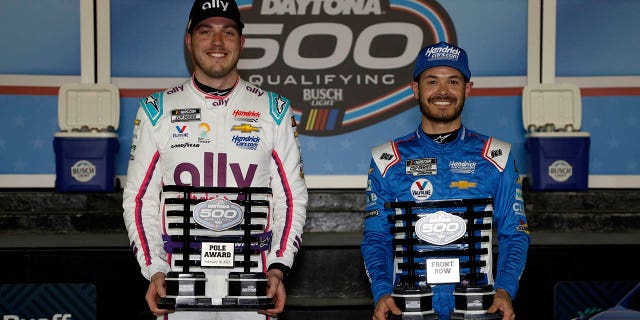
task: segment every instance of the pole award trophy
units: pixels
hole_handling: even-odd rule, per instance
[[[396,214],[391,216],[393,239],[396,261],[400,278],[393,294],[396,303],[403,312],[402,319],[439,319],[432,309],[430,285],[447,284],[455,284],[454,296],[455,306],[450,316],[451,320],[468,319],[480,320],[501,319],[500,313],[490,313],[486,311],[492,303],[494,294],[493,287],[487,282],[491,275],[487,274],[492,260],[491,239],[492,235],[493,199],[458,199],[452,200],[389,202],[384,207],[396,209]]]
[[[166,283],[167,297],[160,299],[159,307],[164,309],[188,311],[239,311],[274,309],[273,301],[266,297],[267,285],[266,275],[258,269],[261,252],[270,250],[271,232],[264,232],[268,215],[271,190],[266,188],[245,187],[241,188],[225,187],[172,186],[163,186],[168,230],[165,240],[165,251],[175,258],[174,268],[167,274]],[[226,296],[212,295],[209,291],[212,286],[226,286]],[[208,277],[207,269],[215,271],[216,276],[225,275],[225,281],[216,281]]]

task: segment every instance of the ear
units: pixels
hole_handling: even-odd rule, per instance
[[[471,90],[473,86],[473,82],[467,82],[465,86],[465,98],[467,98],[470,94]]]
[[[192,35],[190,33],[186,32],[185,35],[185,39],[184,37],[185,44],[190,54],[191,52],[191,40]]]
[[[419,100],[419,85],[417,81],[411,81],[410,84],[413,94],[413,95],[415,99]]]

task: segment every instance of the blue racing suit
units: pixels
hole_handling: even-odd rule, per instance
[[[492,225],[498,238],[498,256],[496,273],[492,269],[492,241],[491,230],[485,231],[484,235],[488,242],[488,252],[478,285],[493,285],[494,289],[503,288],[515,299],[520,277],[524,269],[530,238],[525,214],[519,175],[510,151],[510,144],[467,129],[463,126],[458,132],[457,140],[440,145],[426,135],[420,127],[412,133],[372,148],[372,160],[368,175],[367,195],[364,228],[364,236],[361,248],[375,304],[384,295],[391,294],[401,275],[399,268],[402,258],[394,257],[393,235],[391,231],[394,224],[388,217],[396,214],[396,209],[385,208],[385,203],[396,202],[491,198],[494,204],[487,211],[493,210]],[[423,277],[419,285],[430,286],[433,293],[433,307],[441,320],[446,320],[454,309],[453,292],[457,284],[464,283],[464,277],[460,276],[460,283],[430,283],[426,271],[420,270]],[[417,249],[432,248],[424,251],[428,256],[432,250],[446,249],[453,244],[436,245],[422,241],[423,247]],[[430,214],[427,208],[417,214]],[[421,257],[423,262],[430,257]]]

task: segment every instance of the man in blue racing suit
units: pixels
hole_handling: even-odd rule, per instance
[[[484,257],[486,263],[480,270],[479,285],[493,285],[495,295],[487,313],[501,312],[503,320],[515,318],[512,301],[516,294],[520,277],[524,269],[530,238],[525,214],[519,175],[510,151],[510,144],[465,128],[462,124],[461,115],[465,100],[472,87],[466,52],[457,46],[444,42],[422,48],[418,55],[411,84],[414,96],[419,102],[421,113],[421,125],[413,132],[373,148],[368,180],[363,242],[361,248],[375,304],[374,320],[386,319],[391,314],[398,315],[403,314],[391,295],[401,276],[399,265],[403,259],[394,256],[392,227],[397,226],[389,217],[397,214],[395,209],[385,208],[385,203],[412,201],[419,202],[438,200],[491,198],[492,202],[485,210],[494,212],[489,218],[498,240],[497,272],[492,271],[492,230],[484,231],[489,253]],[[430,287],[433,293],[433,308],[440,320],[448,320],[455,304],[454,293],[455,286],[468,284],[464,276],[463,261],[459,261],[460,269],[457,280],[431,281],[428,270],[417,270],[423,277],[419,285]],[[420,262],[430,259],[429,254],[452,247],[452,243],[437,244],[422,242],[421,250],[427,254]],[[427,215],[434,211],[423,210],[420,214]]]

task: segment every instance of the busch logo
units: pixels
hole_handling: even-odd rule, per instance
[[[81,160],[77,162],[70,168],[71,172],[71,176],[73,177],[78,181],[83,182],[87,182],[91,180],[96,174],[96,166],[92,163],[86,160]]]

